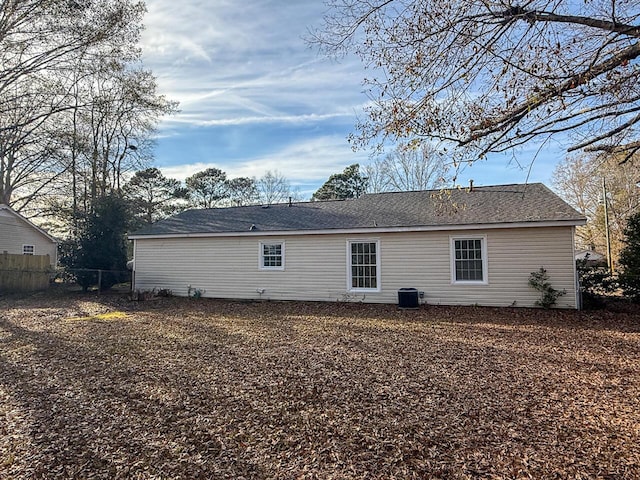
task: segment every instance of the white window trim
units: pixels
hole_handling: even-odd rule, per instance
[[[488,274],[487,235],[457,235],[455,236],[450,236],[450,265],[451,285],[489,285]],[[483,278],[481,281],[477,280],[456,280],[455,255],[455,240],[475,240],[480,238],[482,241],[481,247],[482,251],[482,268]]]
[[[380,244],[380,238],[356,238],[354,239],[347,239],[346,244],[347,290],[348,292],[361,293],[372,293],[381,291],[381,267]],[[376,243],[376,280],[377,288],[352,288],[351,247],[352,243]]]
[[[273,241],[263,241],[259,242],[258,266],[259,270],[268,271],[285,271],[285,242],[282,240],[275,240]],[[264,254],[263,245],[275,245],[280,244],[281,248],[282,266],[264,266]]]
[[[22,247],[22,254],[25,255],[35,255],[36,253],[35,245],[31,244],[23,244]],[[25,253],[25,247],[30,247],[32,248],[32,252],[30,253]]]

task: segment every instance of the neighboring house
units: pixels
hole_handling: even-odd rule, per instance
[[[52,267],[57,265],[57,247],[58,243],[56,239],[15,211],[5,204],[0,204],[0,253],[32,255],[49,255]]]
[[[558,300],[558,307],[577,308],[574,250],[574,229],[586,219],[542,184],[480,187],[466,189],[370,194],[351,200],[237,207],[186,211],[134,233],[134,290],[170,289],[175,295],[185,296],[197,292],[206,297],[252,299],[330,301],[352,301],[396,303],[399,288],[416,288],[424,293],[424,302],[431,304],[507,306],[533,306],[540,294],[527,285],[530,275],[542,266],[548,271],[553,288],[568,292]]]
[[[607,261],[605,255],[599,253],[593,250],[578,250],[575,254],[575,261],[586,261],[586,266],[607,266]]]

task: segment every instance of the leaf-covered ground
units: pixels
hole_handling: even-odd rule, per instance
[[[124,297],[80,295],[57,298],[49,295],[0,297],[0,479],[106,478],[327,479],[494,478],[640,479],[640,313],[587,313],[514,309],[425,307],[417,311],[399,311],[393,306],[293,303],[245,303],[171,298],[132,303]]]

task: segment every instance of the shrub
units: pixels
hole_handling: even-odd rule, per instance
[[[605,308],[604,297],[614,292],[618,287],[618,282],[607,267],[598,265],[592,266],[588,265],[588,256],[583,260],[576,260],[576,266],[582,297],[582,304],[583,308],[588,309]]]
[[[537,271],[531,273],[528,284],[533,288],[541,293],[541,298],[535,304],[546,309],[550,308],[556,304],[558,298],[566,294],[566,290],[560,291],[554,289],[549,281],[549,278],[546,270],[543,266]]]

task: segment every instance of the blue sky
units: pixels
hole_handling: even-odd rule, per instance
[[[310,26],[319,26],[326,8],[322,0],[300,0],[295,2],[282,0],[147,0],[146,28],[142,43],[144,64],[157,76],[160,93],[180,102],[180,113],[164,119],[160,126],[155,155],[155,164],[168,176],[181,179],[209,167],[217,167],[227,172],[230,177],[243,176],[260,177],[268,170],[279,170],[306,199],[331,175],[354,163],[367,164],[371,159],[368,151],[353,152],[346,139],[367,101],[361,82],[367,73],[356,58],[347,58],[338,62],[323,58],[305,44],[303,38]],[[457,180],[464,185],[472,178],[477,185],[523,182],[527,180],[528,166],[538,149],[535,145],[516,154],[494,156],[465,169]],[[549,183],[553,168],[565,155],[561,145],[552,143],[540,150],[528,180]]]

